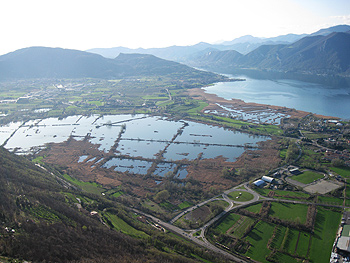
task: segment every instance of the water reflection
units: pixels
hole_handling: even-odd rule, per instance
[[[154,174],[163,177],[175,170],[177,164],[171,162],[186,159],[188,160],[214,158],[221,156],[230,161],[234,161],[243,153],[246,146],[256,147],[258,142],[268,140],[267,136],[253,136],[245,133],[231,131],[223,128],[192,122],[172,121],[162,117],[153,117],[142,115],[109,115],[102,117],[95,115],[89,116],[71,116],[64,119],[52,118],[32,120],[25,123],[11,123],[0,128],[0,139],[4,142],[8,140],[5,147],[10,150],[14,150],[18,153],[28,153],[42,149],[48,143],[61,143],[71,137],[77,140],[85,139],[91,143],[97,145],[99,150],[108,154],[113,154],[117,157],[108,160],[102,167],[109,169],[113,166],[116,171],[146,174],[155,159],[165,161],[160,163],[155,167]],[[104,159],[92,156],[87,161],[94,167]],[[178,174],[179,178],[185,178],[187,174],[186,169],[181,168]],[[78,162],[85,162],[88,156],[82,155]],[[131,160],[137,157],[148,160]]]
[[[218,83],[212,86],[204,88],[207,93],[215,94],[226,99],[240,99],[246,102],[252,102],[264,104],[281,106],[323,115],[338,117],[346,119],[350,119],[350,112],[348,106],[350,103],[350,93],[349,86],[329,86],[326,84],[319,84],[288,79],[274,79],[268,78],[262,79],[250,78],[246,76],[238,75],[228,75],[234,77],[243,78],[247,80],[245,81]]]
[[[163,177],[167,176],[172,175],[173,172],[176,166],[176,164],[172,163],[159,163],[156,168],[153,174],[159,176]]]
[[[114,167],[115,172],[116,171],[123,172],[128,172],[137,174],[141,174],[145,175],[152,164],[152,162],[149,162],[140,160],[126,159],[116,158],[112,158],[112,159],[106,162],[102,167],[108,169]]]
[[[128,155],[133,157],[137,157],[150,158],[150,159],[155,158],[156,155],[166,147],[167,143],[163,142],[150,141],[128,140],[121,140],[119,143],[117,150],[120,153],[115,153],[117,154],[124,155]]]

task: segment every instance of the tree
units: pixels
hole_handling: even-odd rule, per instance
[[[337,158],[335,159],[334,159],[331,161],[332,165],[336,167],[340,167],[344,166],[344,161],[338,158]]]
[[[296,157],[298,154],[299,150],[297,146],[295,145],[297,144],[291,143],[289,146],[287,151],[286,154],[285,160],[287,163],[293,161]]]
[[[154,196],[154,200],[157,202],[162,202],[169,198],[170,196],[169,192],[167,191],[169,190],[163,190],[159,192]]]

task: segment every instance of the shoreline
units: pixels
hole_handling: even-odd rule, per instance
[[[206,110],[216,110],[220,107],[216,104],[218,103],[228,105],[241,110],[247,113],[247,109],[271,110],[275,110],[276,112],[290,115],[289,119],[290,118],[302,118],[306,116],[311,114],[319,118],[326,119],[331,119],[338,120],[341,118],[331,116],[327,116],[304,111],[300,110],[295,110],[297,109],[273,105],[263,104],[251,102],[246,102],[240,99],[233,98],[229,100],[218,96],[219,95],[206,93],[203,88],[194,88],[187,90],[188,95],[195,99],[201,99],[206,101],[209,105],[202,110],[203,113]]]

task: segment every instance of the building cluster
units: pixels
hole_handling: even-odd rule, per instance
[[[253,182],[253,185],[257,186],[255,187],[260,187],[260,188],[265,186],[269,184],[272,185],[277,184],[277,180],[276,182],[275,178],[267,176],[263,176],[262,178],[257,180]]]
[[[337,250],[335,251],[338,253],[332,253],[330,262],[335,261],[333,262],[337,262],[337,258],[338,260],[339,258],[338,254],[342,256],[342,261],[345,262],[349,262],[350,250],[350,212],[344,212],[343,217],[341,223],[342,226],[339,231],[337,237],[335,241]]]
[[[346,149],[342,151],[336,150],[331,150],[329,149],[324,151],[324,160],[332,162],[330,161],[337,159],[343,160],[345,165],[350,166],[350,154],[349,150]],[[349,143],[350,145],[350,142]]]

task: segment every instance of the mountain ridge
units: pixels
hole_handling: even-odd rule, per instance
[[[162,59],[150,54],[122,54],[114,59],[106,58],[100,55],[78,50],[43,47],[31,47],[22,49],[0,56],[0,80],[40,78],[101,78],[110,79],[123,78],[133,76],[158,76],[171,75],[174,77],[190,78],[207,79],[203,82],[206,84],[211,81],[223,80],[223,77],[213,73],[201,71],[180,63]]]
[[[350,46],[350,34],[346,32],[335,32],[325,36],[319,35],[305,37],[289,45],[263,45],[247,54],[233,58],[225,58],[225,53],[222,51],[208,53],[192,61],[189,65],[213,70],[235,68],[266,70],[278,72],[290,72],[308,74],[342,75],[346,76],[350,76],[350,51],[348,47]],[[215,60],[214,56],[221,59]]]
[[[144,48],[132,49],[124,47],[101,48],[97,48],[86,50],[88,52],[95,53],[110,58],[115,58],[120,52],[133,53],[143,53],[152,54],[164,59],[168,59],[180,62],[188,63],[188,57],[192,58],[194,54],[208,48],[216,49],[221,51],[228,50],[234,50],[245,55],[262,45],[275,44],[289,44],[309,35],[325,35],[334,32],[344,32],[350,30],[350,25],[338,25],[329,28],[325,28],[311,34],[290,34],[267,38],[260,38],[249,35],[243,36],[230,41],[225,41],[218,44],[212,44],[201,42],[191,46],[173,46],[161,48],[157,48],[143,49]]]

